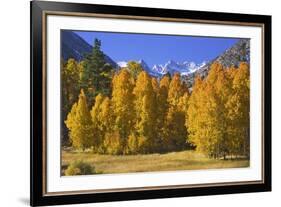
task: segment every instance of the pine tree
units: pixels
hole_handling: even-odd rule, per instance
[[[69,130],[69,136],[71,140],[71,143],[74,148],[76,148],[84,150],[94,145],[92,136],[93,134],[93,128],[90,113],[88,109],[86,97],[83,90],[81,90],[78,102],[73,105],[71,110],[67,117],[67,119],[65,122]]]
[[[135,116],[134,107],[134,99],[133,90],[134,84],[133,86],[134,81],[130,74],[127,70],[123,69],[113,77],[112,99],[111,99],[114,118],[114,127],[115,133],[119,133],[118,137],[122,140],[120,140],[120,147],[122,152],[125,153],[126,149],[127,141],[129,135],[130,135],[134,125]]]
[[[81,86],[86,90],[86,94],[89,101],[91,104],[93,101],[95,96],[100,93],[109,96],[111,93],[111,82],[113,71],[112,67],[108,64],[106,63],[104,54],[101,50],[101,41],[97,39],[95,39],[93,48],[92,53],[88,54],[85,59],[84,62],[84,69],[82,74],[81,75]]]

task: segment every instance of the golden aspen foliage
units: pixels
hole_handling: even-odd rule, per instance
[[[151,77],[143,70],[138,76],[136,82],[135,88],[134,88],[133,92],[135,96],[135,107],[136,115],[135,132],[137,137],[140,137],[145,140],[143,144],[144,144],[143,148],[145,153],[151,152],[154,148],[157,137],[156,130],[156,120],[157,116],[156,109],[156,94],[153,89]]]
[[[156,123],[157,141],[156,146],[158,146],[157,149],[157,151],[164,151],[166,147],[164,143],[165,137],[165,133],[167,132],[166,127],[166,119],[169,106],[167,98],[168,98],[168,93],[170,81],[170,78],[167,76],[163,76],[161,80],[157,89],[157,106],[156,110],[157,116]]]
[[[130,74],[127,70],[123,69],[119,73],[114,76],[112,84],[112,100],[111,98],[113,112],[114,116],[114,124],[113,126],[115,131],[116,139],[120,137],[120,146],[125,154],[126,143],[127,145],[127,139],[133,128],[134,124],[135,117],[134,106],[134,97],[133,93],[134,81]],[[116,133],[120,133],[117,137]]]
[[[196,149],[212,157],[217,158],[235,155],[244,155],[248,156],[249,150],[249,66],[245,63],[241,63],[239,68],[231,67],[225,70],[220,63],[213,63],[207,77],[203,82],[199,77],[197,77],[194,84],[192,94],[189,101],[189,106],[187,113],[186,126],[188,127],[189,139],[196,147]]]
[[[188,127],[189,137],[189,141],[195,145],[197,150],[204,153],[209,156],[217,158],[223,154],[225,149],[225,142],[226,138],[225,133],[225,128],[226,124],[224,118],[224,109],[223,102],[220,96],[217,92],[220,90],[222,78],[220,73],[224,73],[222,66],[218,63],[214,63],[211,68],[207,77],[203,82],[200,77],[196,77],[189,103],[189,108],[187,112],[187,116],[186,125]]]
[[[232,139],[230,135],[228,130],[229,128],[229,109],[228,104],[230,100],[230,98],[232,94],[232,81],[227,72],[227,69],[222,68],[219,64],[218,66],[217,77],[215,83],[209,83],[207,80],[207,84],[213,84],[214,86],[216,96],[217,106],[217,114],[219,114],[218,118],[221,132],[222,135],[218,150],[217,156],[222,156],[225,158],[227,154],[231,154],[231,145]]]
[[[137,137],[134,133],[130,135],[129,134],[128,143],[128,149],[127,153],[130,154],[135,154],[144,153],[148,152],[148,149],[147,138],[143,136],[141,136]],[[157,152],[158,149],[154,148],[153,147],[153,152]]]
[[[233,142],[232,143],[232,154],[241,154],[249,157],[249,145],[250,139],[249,141],[250,136],[249,132],[250,126],[250,86],[249,67],[247,63],[241,63],[239,67],[233,76],[233,82],[232,89],[233,92],[228,105],[229,109],[229,113],[228,115],[230,120],[229,122],[229,126],[232,137]]]
[[[113,129],[113,121],[114,117],[111,105],[111,100],[107,97],[106,96],[103,100],[102,105],[101,103],[100,122],[102,123],[101,128],[102,131],[107,132],[112,131]]]
[[[90,113],[88,108],[87,103],[86,97],[83,90],[81,90],[79,97],[78,103],[76,103],[73,105],[71,110],[67,117],[67,119],[65,122],[69,130],[69,135],[71,142],[72,146],[75,148],[84,150],[87,148],[91,147],[93,144],[92,134],[93,132],[93,127]]]
[[[171,82],[169,86],[168,97],[168,101],[170,105],[175,106],[176,106],[179,100],[187,90],[186,86],[184,84],[181,80],[181,78],[179,73],[175,73],[173,77],[172,78]]]
[[[167,147],[168,152],[169,151],[174,150],[180,150],[186,148],[186,144],[187,130],[185,124],[185,115],[186,113],[182,110],[180,105],[179,104],[181,98],[186,94],[186,97],[188,91],[186,87],[182,81],[180,76],[177,72],[172,78],[172,79],[169,85],[168,96],[168,100],[169,106],[166,118],[165,131],[166,129],[165,136],[166,134],[164,143]]]
[[[137,154],[139,151],[139,145],[138,138],[135,134],[131,134],[130,136],[129,134],[128,140],[127,153],[130,154]]]
[[[119,131],[115,130],[115,131],[105,133],[105,135],[103,145],[104,148],[106,153],[115,155],[124,154],[124,147],[122,141],[123,140],[120,136],[120,135]]]
[[[129,61],[127,64],[127,68],[129,72],[134,79],[136,79],[140,72],[144,70],[143,69],[141,65],[137,62],[133,61]]]
[[[166,75],[165,76],[164,75],[160,81],[160,85],[159,83],[161,89],[162,86],[163,87],[168,89],[170,84],[170,77]]]
[[[199,125],[201,111],[201,107],[203,100],[202,101],[203,91],[203,82],[201,78],[202,77],[196,76],[194,82],[191,95],[189,99],[189,104],[186,117],[185,126],[187,127],[189,136],[188,138],[191,143],[199,149],[201,144],[200,145],[201,140],[199,135],[200,129],[200,123]]]
[[[168,76],[164,76],[161,80],[159,85],[160,85],[159,89],[158,98],[158,118],[161,125],[165,122],[165,120],[169,105],[168,104],[168,94],[170,82],[170,78]]]
[[[65,65],[64,66],[62,72],[62,84],[63,96],[66,100],[65,99],[65,104],[62,106],[72,106],[72,105],[77,99],[79,92],[79,83],[81,66],[73,59],[69,59]]]
[[[218,74],[225,69],[223,67],[220,63],[216,62],[214,62],[210,67],[209,73],[208,74],[206,78],[206,81],[211,84],[212,83],[214,84],[216,81],[218,77]]]
[[[104,99],[104,97],[102,94],[98,94],[95,98],[95,103],[90,112],[93,125],[93,130],[92,134],[93,138],[93,147],[94,151],[97,151],[99,147],[103,140],[104,132],[102,126],[103,124],[101,118],[101,106]]]
[[[114,142],[114,135],[116,139],[116,133],[113,132],[114,117],[111,105],[111,100],[107,97],[103,96],[102,94],[98,94],[95,99],[95,104],[92,109],[91,112],[92,119],[94,130],[94,140],[96,140],[96,145],[92,147],[100,153],[106,153],[108,148],[113,147],[109,144],[113,144],[116,148],[116,142]],[[112,152],[117,153],[118,149],[116,150],[108,150]],[[108,139],[112,139],[113,140],[108,140]]]
[[[104,140],[106,136],[109,136],[113,134],[114,137],[113,128],[114,120],[114,116],[111,104],[111,100],[107,97],[105,97],[100,107],[100,113],[99,117],[100,123],[101,123],[99,128],[101,132],[102,138],[101,143],[104,144],[105,140]],[[106,149],[104,145],[102,145],[100,149],[102,152],[106,152]]]
[[[200,123],[201,131],[200,135],[202,140],[203,145],[201,148],[203,152],[207,152],[209,156],[216,158],[225,155],[226,145],[226,124],[225,120],[224,111],[221,107],[222,107],[221,101],[217,95],[216,90],[214,86],[206,83],[206,85],[202,95],[203,95],[203,99],[201,113]],[[199,147],[200,150],[200,146]]]
[[[250,143],[249,137],[250,119],[250,77],[249,65],[243,62],[237,67],[224,68],[220,63],[216,62],[212,64],[205,79],[196,76],[192,88],[188,89],[187,85],[181,80],[180,74],[175,73],[171,80],[167,74],[159,81],[140,68],[139,64],[133,62],[129,64],[130,69],[124,68],[117,72],[112,79],[112,91],[111,96],[105,96],[103,91],[95,96],[95,101],[90,112],[83,89],[81,91],[77,102],[77,98],[81,85],[81,76],[85,67],[83,62],[78,63],[71,58],[63,67],[62,76],[66,89],[63,89],[63,101],[68,103],[62,111],[66,113],[69,112],[64,123],[69,131],[70,142],[74,148],[84,150],[91,147],[95,152],[113,154],[132,154],[162,152],[184,150],[191,146],[194,149],[216,159],[237,156],[249,157]],[[72,82],[78,83],[73,87]]]
[[[218,152],[220,142],[222,138],[221,130],[219,121],[219,115],[217,112],[218,104],[214,86],[202,81],[200,77],[196,77],[193,90],[190,98],[187,118],[186,123],[188,127],[189,137],[189,141],[196,146],[196,150],[205,154],[211,157],[216,157]]]
[[[179,110],[180,111],[184,113],[186,113],[188,109],[189,103],[189,101],[190,95],[188,91],[187,92],[186,91],[182,97],[180,97],[180,98],[177,106]]]
[[[159,85],[158,80],[154,77],[151,78],[152,87],[156,95],[158,95],[159,91]]]
[[[79,93],[80,87],[80,76],[79,76],[81,69],[81,65],[78,63],[73,59],[69,59],[66,63],[62,63],[61,69],[62,94],[62,100],[61,98],[62,104],[62,140],[64,144],[68,144],[69,140],[67,134],[67,129],[64,123],[64,121],[67,117],[68,112],[70,111],[73,104],[77,101]]]

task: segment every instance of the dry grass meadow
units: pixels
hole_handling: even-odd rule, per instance
[[[173,152],[164,154],[160,154],[132,155],[107,155],[95,154],[91,152],[83,152],[67,151],[63,150],[62,153],[62,173],[64,176],[64,171],[68,166],[71,163],[76,160],[81,160],[95,167],[97,173],[107,174],[116,173],[126,173],[143,172],[164,171],[187,170],[210,169],[230,168],[234,168],[249,167],[249,160],[243,159],[230,159],[224,160],[212,159],[208,158],[197,152],[191,150],[178,152]]]

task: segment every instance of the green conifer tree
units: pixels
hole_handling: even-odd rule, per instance
[[[101,93],[101,94],[109,96],[111,93],[111,82],[113,71],[112,67],[108,64],[107,64],[105,60],[105,56],[101,49],[101,41],[97,39],[95,39],[93,48],[92,53],[88,54],[85,59],[84,62],[84,68],[83,72],[81,76],[81,86],[87,91],[85,91],[88,99],[90,103],[93,103],[94,98],[97,94]]]

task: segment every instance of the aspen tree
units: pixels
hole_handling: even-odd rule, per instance
[[[143,70],[138,76],[136,81],[136,85],[133,91],[135,96],[136,123],[135,125],[136,135],[141,138],[145,140],[143,143],[143,151],[146,153],[153,151],[155,149],[155,145],[157,137],[156,130],[156,120],[157,116],[156,111],[156,95],[153,89],[151,77]]]
[[[165,145],[167,146],[167,150],[171,151],[172,150],[180,150],[185,148],[186,144],[187,130],[185,126],[185,112],[184,112],[179,108],[179,104],[180,100],[187,91],[187,89],[184,85],[184,84],[181,80],[180,76],[177,72],[173,77],[170,84],[169,83],[168,98],[169,108],[167,113],[166,122],[166,130]]]
[[[72,145],[75,148],[82,149],[83,151],[87,148],[91,147],[94,143],[93,142],[92,136],[93,132],[93,127],[90,113],[88,108],[87,103],[86,97],[83,90],[81,90],[79,97],[78,103],[76,103],[73,105],[71,110],[67,117],[67,119],[65,122],[69,130],[69,133]]]
[[[118,134],[116,139],[120,139],[120,147],[122,148],[121,152],[125,153],[127,142],[128,137],[133,129],[135,117],[134,106],[134,97],[133,93],[134,81],[130,74],[127,70],[123,69],[120,72],[114,76],[112,84],[112,106],[114,117],[114,122],[113,126],[115,131],[115,135]]]
[[[95,98],[95,103],[90,112],[93,125],[93,141],[94,145],[93,147],[96,152],[102,142],[104,134],[104,132],[102,129],[102,121],[100,117],[101,115],[101,105],[103,101],[104,97],[102,94],[98,94]]]

